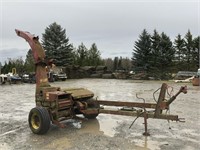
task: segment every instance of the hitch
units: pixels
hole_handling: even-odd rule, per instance
[[[160,89],[160,92],[159,97],[157,103],[146,103],[144,99],[136,96],[138,98],[143,100],[143,103],[135,102],[114,101],[98,100],[97,101],[99,105],[107,106],[124,107],[121,109],[116,110],[110,109],[105,109],[101,107],[99,109],[99,113],[109,114],[120,115],[130,116],[134,116],[136,117],[132,123],[129,128],[131,128],[134,123],[139,117],[143,117],[144,119],[144,123],[145,131],[142,135],[147,136],[151,135],[147,132],[147,120],[148,118],[169,120],[174,121],[184,122],[184,119],[182,118],[178,118],[178,115],[174,115],[166,114],[163,113],[163,110],[168,110],[170,105],[176,98],[180,93],[182,93],[186,94],[187,92],[187,86],[182,86],[178,92],[168,100],[165,99],[166,91],[167,93],[168,85],[165,83],[163,83]],[[87,113],[87,110],[84,112]]]
[[[177,121],[184,123],[185,122],[185,118],[179,118],[179,120]]]

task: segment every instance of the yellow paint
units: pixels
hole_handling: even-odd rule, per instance
[[[40,83],[44,83],[48,82],[48,79],[46,78],[42,79],[40,79]]]
[[[31,117],[31,124],[33,128],[37,130],[40,126],[40,123],[38,115],[35,113],[33,113]]]
[[[46,93],[46,99],[49,99],[49,93]]]

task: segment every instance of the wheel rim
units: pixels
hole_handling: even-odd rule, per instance
[[[32,127],[36,130],[39,129],[40,125],[40,121],[39,117],[36,113],[33,113],[32,117],[31,115],[31,123]]]

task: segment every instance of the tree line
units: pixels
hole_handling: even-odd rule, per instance
[[[72,65],[81,66],[91,66],[106,65],[109,71],[123,70],[128,71],[132,70],[136,72],[140,70],[144,71],[148,76],[152,76],[164,79],[172,75],[171,74],[181,70],[190,71],[196,71],[199,66],[199,37],[193,37],[189,30],[183,38],[179,33],[173,43],[170,38],[163,31],[161,34],[154,30],[153,35],[149,34],[144,28],[137,41],[135,41],[133,48],[132,58],[125,58],[119,57],[102,59],[100,51],[97,47],[96,43],[93,43],[88,49],[82,42],[77,48],[73,46],[73,44],[69,43],[69,39],[66,35],[66,30],[59,25],[55,22],[47,26],[42,36],[41,43],[45,50],[46,55],[48,59],[54,59],[57,66],[68,66]],[[29,73],[35,71],[35,67],[31,49],[27,53],[25,61],[24,62],[22,58],[14,59],[9,58],[2,68],[2,73],[6,73],[11,72],[12,68],[16,68],[18,73]]]
[[[156,30],[155,29],[152,35],[147,32],[145,28],[139,36],[139,38],[135,43],[133,50],[133,54],[132,58],[133,68],[136,70],[144,70],[147,76],[151,76],[162,79],[166,79],[171,77],[172,73],[176,73],[178,71],[194,71],[196,72],[199,67],[199,53],[200,41],[200,37],[193,37],[190,31],[188,31],[183,38],[179,33],[177,36],[174,41],[173,43],[170,38],[170,37],[165,34],[164,32],[160,33]]]

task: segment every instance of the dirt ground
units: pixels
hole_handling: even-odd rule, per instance
[[[174,122],[169,122],[165,120],[148,119],[148,130],[151,135],[146,137],[141,134],[144,132],[143,118],[139,118],[133,125],[130,130],[129,127],[134,119],[134,117],[100,114],[97,119],[84,121],[72,120],[65,121],[67,128],[62,129],[52,125],[50,129],[46,135],[35,135],[30,131],[27,120],[29,112],[35,105],[34,97],[35,91],[35,84],[8,85],[0,86],[0,150],[7,150],[19,149],[25,150],[29,149],[68,150],[131,150],[184,150],[195,150],[200,148],[200,95],[200,87],[195,87],[188,83],[188,94],[181,94],[172,104],[170,108],[170,113],[185,118],[186,123]],[[68,80],[64,82],[58,82],[52,83],[52,86],[69,87],[80,87],[87,88],[95,93],[95,98],[103,100],[112,100],[135,101],[142,102],[135,97],[136,93],[148,102],[154,102],[153,97],[153,92],[161,86],[162,81],[145,81],[123,80],[87,79],[80,79],[78,80]],[[178,91],[180,86],[186,84],[182,83],[166,82],[173,87],[173,92]]]

